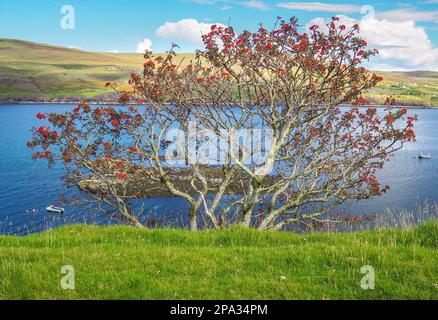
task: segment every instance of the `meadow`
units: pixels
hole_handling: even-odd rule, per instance
[[[22,237],[0,236],[0,299],[275,299],[438,299],[438,223],[430,222],[413,228],[405,229],[382,229],[354,233],[314,234],[301,235],[283,232],[264,232],[236,227],[224,230],[192,232],[174,229],[141,230],[125,227],[70,226]],[[60,269],[66,265],[73,266],[75,273],[75,290],[63,290],[59,282],[64,276]],[[373,266],[375,273],[375,289],[364,290],[361,286],[361,268],[366,265]]]

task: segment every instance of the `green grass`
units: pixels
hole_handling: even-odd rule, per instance
[[[438,299],[438,222],[423,225],[413,229],[402,230],[392,229],[353,233],[299,235],[282,232],[266,232],[237,228],[219,231],[204,231],[196,233],[180,230],[167,229],[146,231],[125,227],[72,226],[23,237],[0,236],[0,299]],[[65,291],[60,288],[61,267],[65,265],[71,265],[75,268],[76,282],[74,291]],[[360,270],[363,265],[371,265],[376,269],[375,290],[363,290],[360,286],[361,275]]]

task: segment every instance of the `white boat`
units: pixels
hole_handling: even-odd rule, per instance
[[[49,212],[59,214],[64,214],[65,211],[64,208],[60,208],[53,205],[50,206],[45,209]]]
[[[431,159],[431,158],[430,154],[421,152],[418,156],[419,159]]]

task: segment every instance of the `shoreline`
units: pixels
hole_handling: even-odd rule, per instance
[[[19,101],[21,102],[13,101],[0,101],[0,106],[3,105],[76,105],[84,101],[75,101],[71,102],[71,101],[58,102],[48,101],[44,102],[28,101]],[[438,109],[438,106],[426,106],[404,105],[396,105],[391,107],[396,108],[419,109]],[[117,102],[96,102],[86,101],[90,105],[122,105]],[[372,104],[368,105],[362,105],[359,107],[389,108],[389,106],[378,104]],[[352,104],[341,104],[340,107],[352,107]],[[136,105],[138,104],[130,103],[126,105]]]
[[[83,102],[84,101],[77,101],[53,102],[49,101],[45,102],[25,101],[19,101],[21,102],[13,101],[0,101],[0,106],[3,105],[45,105],[49,104],[54,105],[76,105]],[[120,103],[116,102],[89,102],[87,101],[88,104],[93,105],[120,105]]]

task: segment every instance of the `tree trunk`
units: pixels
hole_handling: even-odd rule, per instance
[[[130,213],[127,207],[125,202],[119,199],[118,200],[119,205],[118,207],[119,211],[124,217],[128,219],[129,223],[133,226],[137,228],[146,229],[146,227],[138,221],[138,220],[135,216]]]
[[[197,221],[197,210],[194,208],[190,210],[190,215],[189,213],[190,221],[190,230],[192,231],[196,231],[198,230]]]
[[[245,209],[242,215],[242,220],[241,225],[245,227],[250,227],[252,214],[252,210],[253,206],[248,207],[250,208],[245,208]]]
[[[135,228],[146,229],[146,227],[138,221],[138,219],[133,216],[132,217],[131,215],[130,220],[133,226],[137,227]]]

